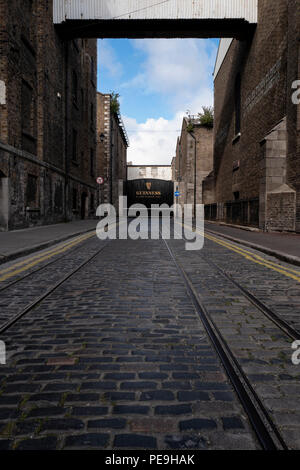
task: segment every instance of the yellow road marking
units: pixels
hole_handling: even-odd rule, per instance
[[[224,244],[225,243],[229,246],[231,246],[239,250],[244,253],[248,254],[260,260],[272,265],[276,267],[279,267],[286,270],[296,274],[300,275],[300,271],[298,270],[287,267],[282,266],[276,263],[269,260],[266,260],[262,257],[258,255],[233,244],[226,240],[224,240]],[[217,239],[212,235],[210,235],[211,239],[215,239],[219,241],[221,240]]]
[[[0,282],[2,282],[33,267],[42,262],[66,251],[84,241],[96,235],[96,228],[95,231],[93,229],[92,233],[88,233],[88,234],[72,240],[62,245],[57,246],[41,254],[36,255],[21,262],[15,264],[1,271],[0,270],[0,275],[3,274],[0,278]],[[23,266],[18,269],[14,269],[20,266]],[[111,225],[119,225],[119,221],[118,223]]]
[[[211,235],[207,235],[207,234],[203,232],[195,231],[200,235],[224,247],[241,255],[250,261],[251,261],[280,273],[297,281],[300,282],[300,272],[290,268],[286,268],[274,262],[266,260],[260,256],[243,249],[232,244],[219,239]],[[191,230],[191,227],[186,225],[184,226]],[[293,274],[295,272],[297,276]]]
[[[0,275],[4,273],[12,270],[19,266],[21,266],[35,259],[41,258],[41,257],[46,255],[57,251],[57,249],[67,246],[73,243],[74,239],[63,244],[59,244],[59,248],[57,245],[49,250],[45,251],[44,253],[40,253],[35,255],[20,262],[15,263],[7,268],[0,270]],[[83,240],[89,237],[85,235],[84,236],[80,236],[80,238],[76,238],[76,240]],[[95,234],[94,231],[93,234]],[[90,233],[89,236],[91,236]]]
[[[93,233],[81,238],[66,245],[63,245],[63,247],[55,251],[52,251],[51,253],[40,257],[34,261],[30,262],[22,267],[16,270],[9,272],[1,277],[0,278],[0,282],[2,282],[12,277],[33,267],[42,262],[66,251],[80,243],[95,235],[94,231]],[[32,257],[31,260],[33,259]]]

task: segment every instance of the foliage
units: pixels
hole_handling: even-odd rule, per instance
[[[200,121],[201,125],[211,128],[213,127],[214,123],[214,109],[213,107],[209,107],[203,106],[202,108],[203,112],[198,114],[199,116]]]
[[[119,113],[120,109],[119,97],[120,97],[119,93],[111,92],[111,112],[116,114]]]
[[[194,128],[194,126],[192,122],[190,122],[187,126],[187,132],[192,132]]]

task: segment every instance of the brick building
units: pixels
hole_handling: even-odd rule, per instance
[[[52,1],[24,0],[0,0],[0,230],[8,230],[21,228],[39,224],[47,224],[87,217],[93,214],[96,204],[97,190],[95,182],[96,130],[96,85],[97,51],[96,40],[79,40],[65,41],[60,38],[53,24]]]
[[[129,141],[127,135],[121,116],[119,112],[114,111],[112,104],[113,98],[111,94],[104,94],[97,92],[97,137],[98,141],[97,150],[97,168],[98,176],[102,176],[104,180],[104,184],[100,188],[100,203],[112,203],[118,209],[118,199],[119,195],[123,195],[123,184],[126,180],[127,164],[127,149],[129,145]]]
[[[221,41],[216,65],[214,81],[215,87],[215,111],[214,166],[213,171],[204,182],[204,201],[206,205],[206,218],[224,220],[231,223],[257,226],[265,230],[300,230],[300,118],[299,107],[292,103],[292,83],[300,77],[300,3],[296,0],[271,2],[267,0],[259,0],[258,5],[258,25],[252,36],[243,41],[226,39]]]
[[[172,177],[172,181],[175,181],[176,179],[176,157],[173,157],[172,160],[171,165]]]
[[[180,205],[189,204],[194,204],[195,200],[197,204],[203,204],[202,189],[202,184],[205,177],[211,172],[213,163],[213,129],[200,124],[199,117],[191,117],[183,119],[181,134],[177,141],[175,163],[175,168],[174,168],[176,187],[180,192],[180,196],[177,201]]]

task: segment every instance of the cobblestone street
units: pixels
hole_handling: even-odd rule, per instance
[[[124,240],[102,241],[90,235],[64,245],[63,256],[57,246],[49,255],[42,252],[35,254],[36,267],[32,262],[32,256],[2,265],[0,272],[1,339],[6,343],[7,363],[0,366],[0,449],[261,449],[261,443],[230,377],[195,307],[195,303],[169,249],[191,283],[194,294],[236,360],[239,373],[245,375],[271,421],[279,439],[289,448],[298,449],[300,445],[300,417],[298,404],[300,367],[292,364],[292,338],[261,311],[231,280],[236,280],[295,331],[299,332],[300,270],[268,256],[212,236],[207,231],[204,249],[200,251],[184,251],[184,240]],[[38,303],[32,308],[27,308],[38,299]]]

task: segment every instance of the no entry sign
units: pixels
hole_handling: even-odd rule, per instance
[[[104,183],[104,179],[102,177],[98,177],[97,180],[96,180],[99,185],[102,185]]]

